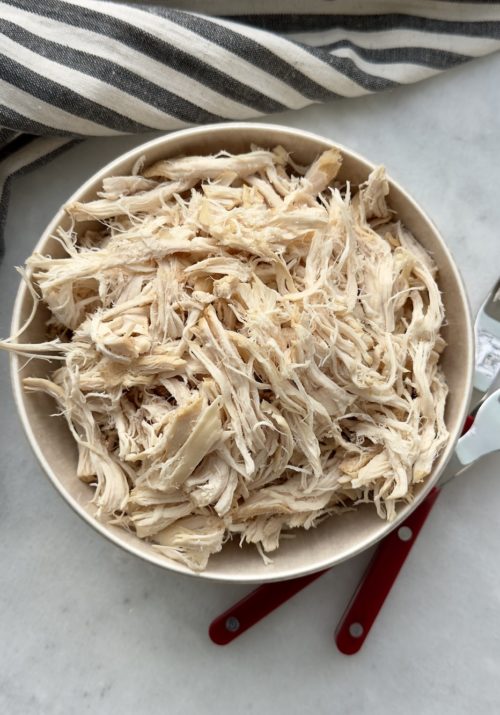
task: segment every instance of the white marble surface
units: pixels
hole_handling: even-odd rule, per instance
[[[140,714],[216,713],[403,713],[407,715],[482,714],[500,713],[500,458],[491,458],[445,490],[361,654],[348,658],[336,652],[332,632],[370,554],[364,554],[332,571],[226,649],[213,646],[206,635],[209,621],[249,588],[214,584],[164,572],[118,550],[78,519],[49,484],[28,448],[11,398],[6,357],[0,356],[0,434],[1,444],[0,551],[2,582],[0,590],[0,712],[6,715]],[[347,101],[273,117],[273,121],[318,131],[388,166],[389,172],[411,192],[438,224],[462,270],[474,310],[500,271],[500,202],[498,197],[500,142],[500,53],[418,85],[379,96]],[[60,203],[96,168],[146,137],[91,140],[14,183],[6,235],[7,252],[0,270],[0,334],[7,334],[17,277],[12,266],[23,261]]]

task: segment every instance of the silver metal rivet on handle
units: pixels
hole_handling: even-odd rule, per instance
[[[412,529],[407,526],[403,526],[398,529],[398,536],[400,540],[405,541],[409,541],[413,537],[413,533]]]
[[[229,616],[231,617],[228,617],[225,623],[226,630],[230,631],[231,632],[235,632],[240,629],[240,624],[239,620],[235,617],[233,616]]]
[[[352,623],[349,627],[349,634],[354,638],[359,638],[363,635],[364,631],[363,627],[360,623],[356,622]]]

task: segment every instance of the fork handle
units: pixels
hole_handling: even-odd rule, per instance
[[[360,650],[400,571],[421,529],[428,517],[440,492],[436,486],[417,509],[397,528],[380,543],[337,627],[335,638],[338,649],[346,655],[354,654]]]
[[[268,583],[261,585],[211,622],[209,629],[209,635],[212,641],[219,645],[225,645],[229,643],[258,622],[326,572],[328,569],[286,581]]]
[[[354,654],[360,650],[367,636],[416,540],[419,533],[427,519],[441,490],[436,486],[417,509],[396,529],[381,541],[359,584],[338,624],[335,634],[335,639],[338,649],[346,655]],[[461,435],[467,434],[475,420],[475,414],[471,414],[466,418]]]

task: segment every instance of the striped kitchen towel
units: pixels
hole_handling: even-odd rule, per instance
[[[355,97],[419,81],[446,69],[500,49],[500,3],[441,0],[282,0],[178,0],[174,3],[132,5],[98,0],[0,0],[0,231],[5,217],[10,178],[48,159],[83,137],[171,129],[202,123],[255,118],[260,115],[344,97]]]

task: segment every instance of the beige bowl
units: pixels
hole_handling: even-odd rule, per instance
[[[439,283],[445,304],[447,323],[443,333],[448,344],[442,363],[450,389],[445,418],[450,435],[449,443],[435,464],[431,475],[418,489],[414,503],[400,507],[397,520],[390,524],[379,519],[373,507],[368,506],[325,520],[316,530],[297,531],[295,539],[285,540],[274,555],[272,565],[265,566],[254,547],[241,548],[234,542],[225,546],[221,553],[211,558],[207,569],[197,576],[229,582],[261,582],[291,578],[332,566],[360,552],[384,537],[422,501],[436,483],[440,472],[449,458],[461,430],[469,400],[473,362],[473,333],[468,303],[460,275],[446,246],[436,228],[411,198],[398,185],[390,181],[390,201],[403,221],[427,250],[432,253],[439,268]],[[23,424],[34,451],[53,484],[78,514],[102,534],[128,551],[154,564],[174,571],[192,574],[188,568],[156,553],[149,545],[121,529],[100,523],[95,519],[91,488],[76,478],[77,451],[63,417],[53,417],[54,403],[45,395],[24,393],[21,382],[26,375],[44,376],[49,368],[46,362],[33,361],[20,370],[21,360],[13,356],[11,373],[15,397]],[[104,177],[129,173],[138,158],[145,155],[147,163],[182,154],[213,153],[223,149],[232,152],[248,151],[251,143],[270,148],[280,144],[293,153],[295,159],[302,164],[310,163],[320,152],[335,145],[329,140],[301,130],[265,124],[232,123],[180,131],[152,141],[128,152],[96,173],[69,200],[86,201],[95,198]],[[365,180],[374,165],[340,145],[344,158],[341,176],[357,183]],[[61,246],[51,237],[59,226],[68,227],[68,219],[61,209],[45,230],[35,250],[45,254],[62,255]],[[30,311],[32,302],[25,285],[21,283],[14,308],[12,331],[17,331]],[[46,312],[40,309],[35,320],[23,336],[23,342],[36,342],[44,338]]]

